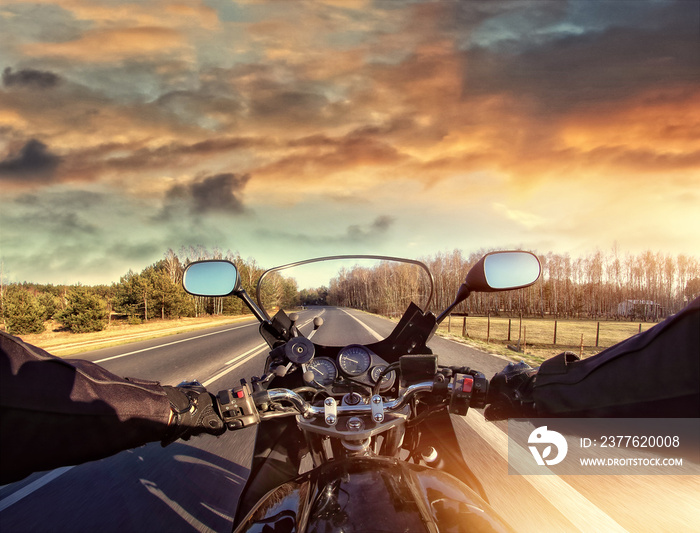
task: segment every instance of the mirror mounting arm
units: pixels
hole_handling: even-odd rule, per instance
[[[468,298],[472,291],[467,283],[463,283],[459,288],[455,299],[453,303],[448,306],[436,319],[436,323],[440,324],[449,314],[457,305]]]
[[[234,294],[239,297],[250,310],[258,321],[264,324],[269,324],[270,320],[256,304],[250,297],[245,290],[241,289]]]

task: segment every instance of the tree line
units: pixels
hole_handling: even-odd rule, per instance
[[[523,290],[494,293],[476,293],[456,308],[454,312],[474,315],[551,316],[558,318],[579,318],[657,320],[676,312],[700,294],[700,262],[697,257],[647,252],[623,255],[615,247],[608,253],[597,251],[575,259],[567,254],[537,254],[542,266],[542,275],[536,284]],[[150,320],[211,315],[235,315],[248,311],[238,297],[204,298],[188,295],[181,286],[184,269],[194,261],[205,259],[227,259],[236,265],[243,288],[251,295],[255,294],[257,280],[265,270],[253,259],[242,259],[237,252],[213,250],[198,246],[166,251],[162,259],[138,272],[130,270],[113,285],[81,286],[59,286],[30,283],[0,285],[0,309],[6,331],[17,334],[44,332],[46,321],[55,320],[65,329],[75,332],[100,331],[112,320],[121,319],[135,324]],[[273,273],[267,277],[261,297],[266,309],[289,308],[302,304],[326,304],[352,307],[386,315],[396,315],[403,312],[411,301],[421,304],[427,300],[430,287],[429,278],[413,265],[381,261],[372,268],[359,266],[341,269],[327,287],[298,290],[296,280]],[[480,250],[465,256],[459,249],[448,253],[439,253],[422,259],[434,276],[434,292],[431,309],[438,312],[450,304],[469,270],[488,250]]]
[[[251,294],[255,294],[255,282],[265,270],[252,259],[243,260],[239,254],[229,251],[225,253],[217,249],[210,251],[202,246],[181,248],[178,253],[168,248],[162,259],[138,272],[130,270],[112,285],[72,286],[25,283],[0,286],[1,315],[7,332],[15,334],[42,333],[45,329],[45,322],[55,320],[65,329],[78,333],[103,330],[113,320],[125,320],[132,325],[155,319],[168,319],[206,315],[236,315],[248,311],[237,297],[208,298],[196,297],[185,292],[181,285],[185,269],[192,262],[205,259],[227,259],[237,266],[242,287]],[[269,276],[261,297],[266,309],[296,306],[298,293],[296,282],[274,273]]]
[[[698,258],[682,254],[677,256],[647,251],[640,254],[622,254],[614,247],[608,254],[598,250],[583,257],[572,258],[569,254],[537,254],[542,266],[542,274],[537,283],[523,290],[494,293],[475,293],[453,311],[477,315],[499,314],[567,318],[658,320],[678,311],[700,294],[700,262]],[[372,268],[358,266],[340,271],[327,288],[316,294],[325,294],[328,304],[350,306],[385,315],[400,314],[410,301],[423,302],[429,294],[429,279],[425,276],[417,276],[412,266],[394,263],[382,263]],[[434,292],[431,309],[439,312],[449,306],[469,270],[488,250],[480,250],[465,256],[460,249],[420,259],[430,268],[434,278]]]

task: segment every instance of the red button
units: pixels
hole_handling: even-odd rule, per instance
[[[236,394],[237,398],[243,398],[244,396],[244,392],[241,390],[237,391],[236,390]]]
[[[464,379],[462,391],[468,393],[472,391],[473,382],[473,378],[468,376]]]

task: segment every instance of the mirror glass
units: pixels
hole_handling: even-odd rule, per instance
[[[230,294],[237,288],[238,282],[238,275],[237,270],[234,264],[228,261],[204,261],[190,264],[184,273],[183,284],[185,290],[191,294],[198,296],[225,296]]]
[[[528,252],[498,252],[486,256],[484,260],[484,272],[487,283],[490,288],[497,290],[505,290],[513,288],[523,287],[534,283],[538,278],[540,274],[540,264],[536,256]]]

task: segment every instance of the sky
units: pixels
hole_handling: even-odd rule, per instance
[[[235,251],[267,267],[320,255],[365,253],[420,258],[441,252],[520,248],[580,256],[598,250],[700,255],[700,1],[694,0],[282,1],[25,1],[1,0],[0,9],[0,258],[5,281],[105,284],[162,259],[166,250],[197,245]]]

